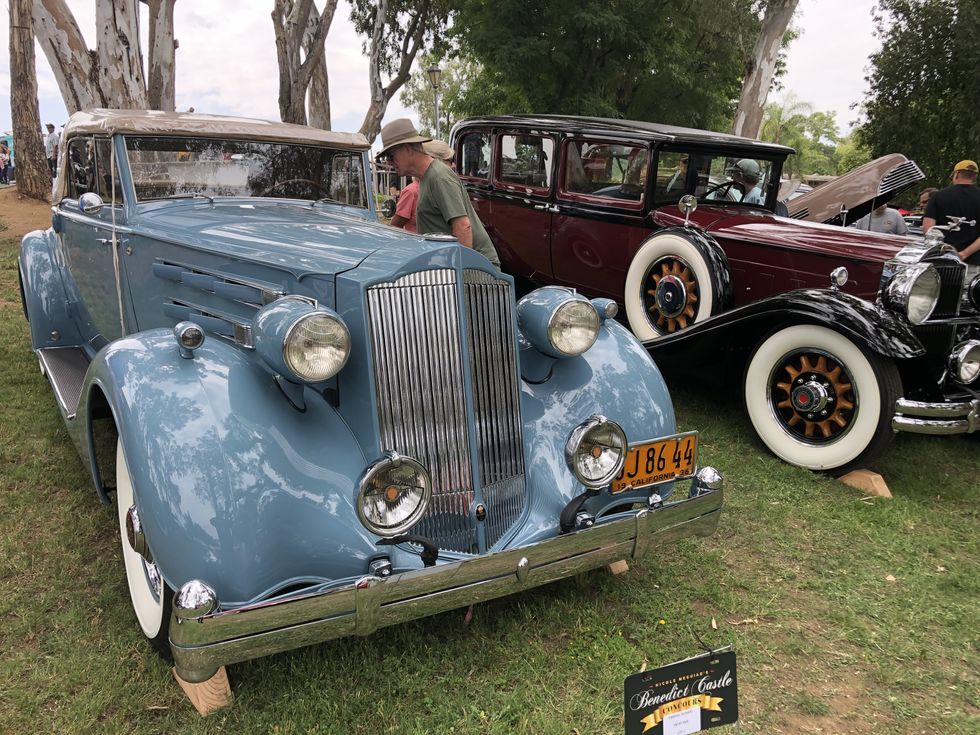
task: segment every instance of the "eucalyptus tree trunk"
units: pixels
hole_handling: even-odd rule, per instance
[[[174,109],[174,72],[176,43],[173,30],[173,8],[176,0],[139,0],[148,4],[150,17],[149,50],[150,81],[145,78],[139,32],[138,0],[96,0],[95,19],[98,33],[96,49],[88,48],[72,13],[64,0],[35,0],[33,7],[35,34],[56,78],[68,112],[101,107],[128,109]]]
[[[329,81],[326,60],[326,54],[322,53],[318,62],[314,65],[309,87],[308,100],[308,121],[311,126],[331,131],[331,115],[329,95]],[[311,52],[312,44],[316,36],[319,20],[315,5],[311,5],[306,31],[303,40],[303,49],[308,56]],[[336,0],[328,1],[325,11],[326,22],[330,25],[337,4]]]
[[[410,77],[412,64],[422,45],[432,14],[432,5],[430,0],[422,0],[418,2],[406,28],[399,58],[397,71],[387,85],[382,85],[381,76],[382,36],[389,21],[388,17],[389,5],[388,0],[380,0],[377,5],[375,19],[370,48],[369,76],[370,86],[370,103],[359,131],[372,143],[377,136],[389,102]]]
[[[279,105],[281,119],[285,122],[307,124],[306,97],[315,69],[323,57],[325,40],[338,0],[328,0],[322,14],[317,13],[313,0],[275,0],[274,8],[271,15],[275,31],[277,58],[279,70]],[[312,22],[316,23],[315,32],[307,34]],[[324,63],[323,72],[325,80],[326,68]],[[301,53],[306,48],[305,59]]]
[[[59,87],[64,102],[69,114],[85,109],[111,106],[95,82],[97,64],[96,54],[88,49],[75,18],[63,0],[34,0],[33,7],[34,33],[48,61]]]
[[[46,201],[50,200],[52,185],[50,169],[44,153],[38,104],[32,14],[32,0],[9,0],[10,54],[10,99],[16,160],[16,180],[18,191],[23,195]]]
[[[114,103],[113,107],[128,109],[144,109],[148,106],[144,71],[140,45],[138,4],[137,0],[96,0],[97,53],[98,67],[97,79],[103,98]]]
[[[173,20],[175,0],[148,0],[149,12],[149,47],[148,51],[149,75],[147,90],[147,97],[150,108],[158,110],[171,111],[175,110],[175,50],[179,46],[174,37],[174,27]]]
[[[733,134],[756,139],[760,132],[765,104],[775,71],[777,61],[784,35],[798,4],[798,0],[769,0],[760,32],[753,49],[752,55],[746,63],[745,73],[740,97],[734,120]]]

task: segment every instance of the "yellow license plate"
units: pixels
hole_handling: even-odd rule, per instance
[[[611,483],[610,492],[614,494],[631,489],[659,484],[694,476],[697,465],[697,432],[690,432],[631,446],[627,454],[623,469]]]

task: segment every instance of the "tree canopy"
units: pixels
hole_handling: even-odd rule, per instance
[[[600,3],[583,0],[544,0],[532,4],[522,0],[459,0],[451,29],[458,47],[474,58],[481,68],[476,79],[463,87],[457,110],[460,114],[525,113],[541,112],[624,117],[718,129],[729,129],[744,70],[744,58],[750,53],[760,31],[762,3],[752,0],[720,0],[707,6],[695,0],[610,0]]]
[[[980,78],[980,4],[975,0],[879,0],[879,13],[876,17],[878,32],[883,41],[882,49],[871,57],[871,72],[866,79],[870,88],[863,104],[867,122],[860,128],[860,138],[874,156],[900,152],[915,160],[927,175],[927,183],[939,186],[948,183],[953,164],[959,160],[980,156]]]

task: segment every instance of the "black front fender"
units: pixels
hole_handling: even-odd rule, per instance
[[[766,333],[778,326],[796,323],[819,324],[843,333],[854,341],[885,357],[896,359],[909,359],[925,354],[925,349],[906,320],[878,304],[832,289],[801,289],[773,296],[718,315],[675,334],[644,342],[644,346],[652,352],[678,353],[698,344],[710,343],[714,349],[750,348]]]

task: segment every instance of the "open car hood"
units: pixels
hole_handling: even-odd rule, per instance
[[[791,218],[831,224],[850,224],[867,214],[874,208],[891,200],[925,178],[924,174],[914,161],[907,159],[904,155],[895,153],[881,157],[856,168],[808,192],[785,202]],[[842,204],[846,210],[846,222],[842,221],[841,208]]]

